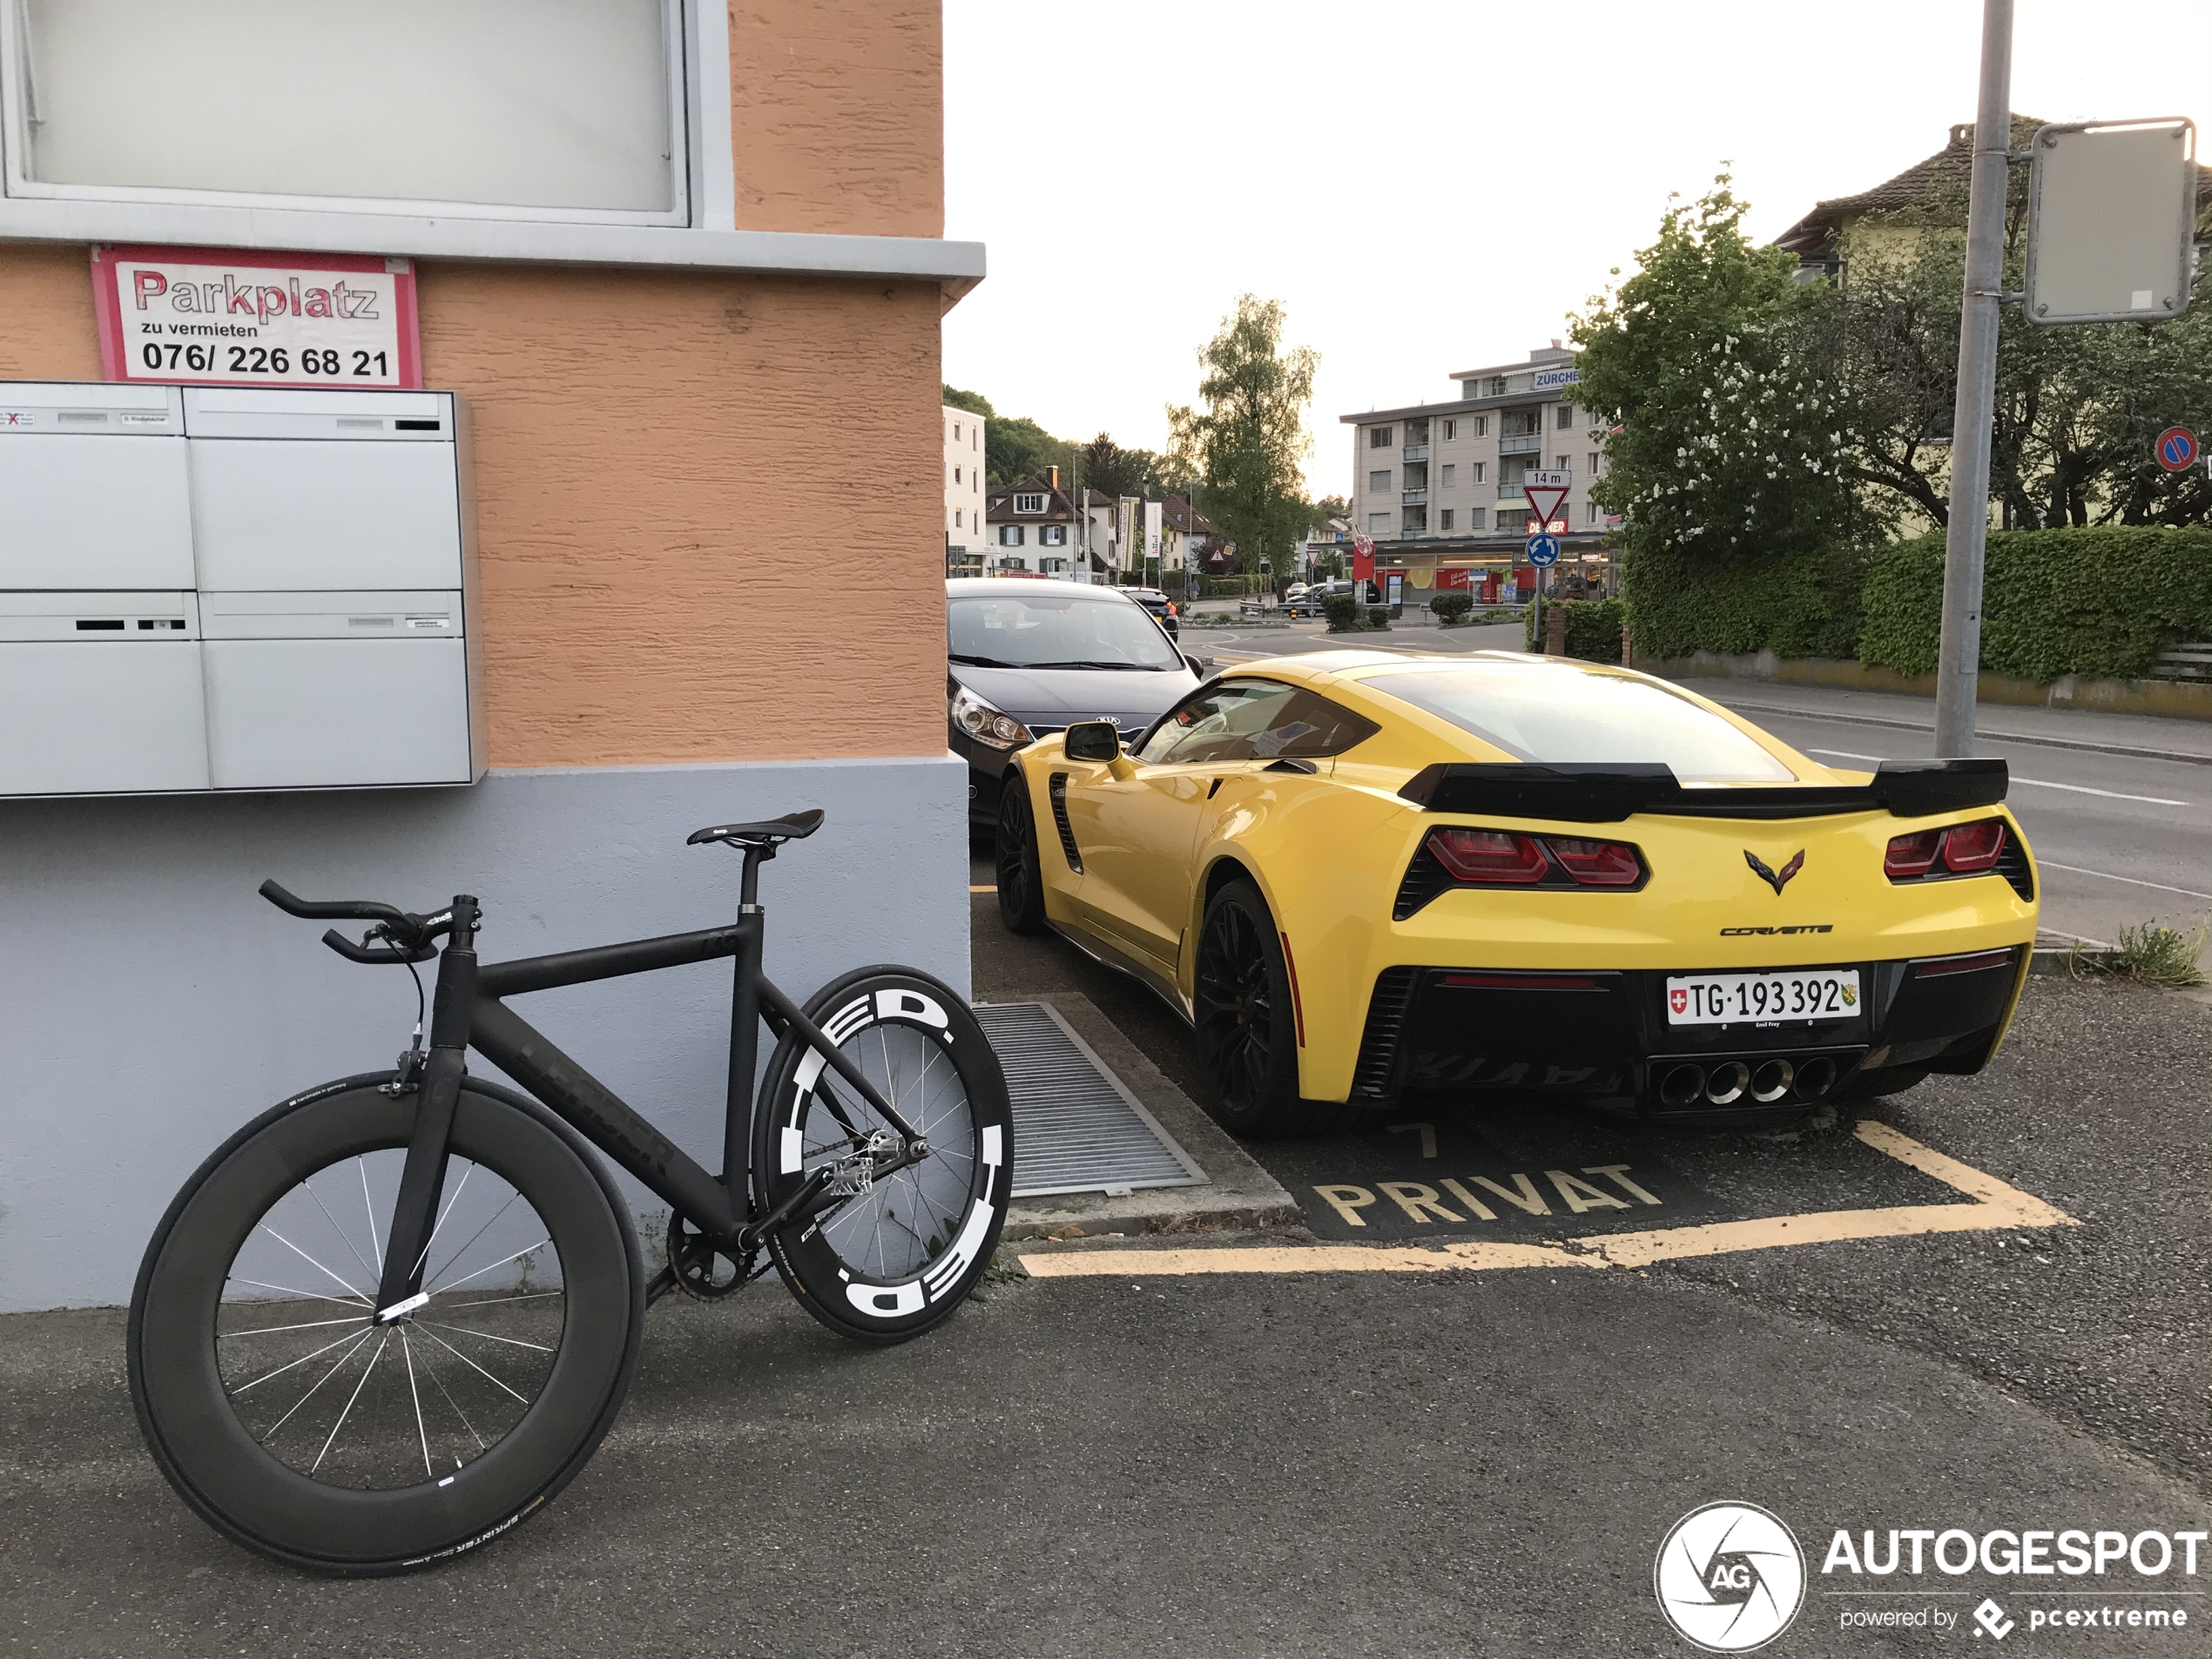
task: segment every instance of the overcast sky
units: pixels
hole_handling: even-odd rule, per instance
[[[1476,1],[1130,0],[1074,6],[1062,0],[946,0],[948,236],[987,243],[990,277],[945,320],[944,375],[1067,438],[1108,431],[1126,445],[1161,447],[1166,403],[1195,397],[1196,353],[1244,290],[1286,302],[1289,340],[1320,352],[1308,482],[1315,495],[1347,489],[1352,455],[1340,414],[1446,397],[1449,371],[1516,360],[1565,332],[1564,317],[1650,239],[1670,191],[1694,198],[1728,160],[1761,239],[1775,236],[1819,199],[1865,189],[1941,147],[1952,123],[1973,118],[1981,7],[1969,0],[1857,0],[1822,7],[1779,0],[1584,0],[1549,6]],[[2013,108],[2050,120],[2182,115],[2212,122],[2212,7],[2195,0],[2018,0]]]

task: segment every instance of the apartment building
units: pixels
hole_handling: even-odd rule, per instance
[[[1540,469],[1566,475],[1570,491],[1549,529],[1566,541],[1562,562],[1608,590],[1612,582],[1607,520],[1588,492],[1602,469],[1601,431],[1572,400],[1577,378],[1574,353],[1555,341],[1522,361],[1452,372],[1455,392],[1443,402],[1342,415],[1354,439],[1352,525],[1375,543],[1378,581],[1396,570],[1413,590],[1482,586],[1489,597],[1512,597],[1502,590],[1534,590],[1535,575],[1521,554],[1531,527],[1526,475]]]
[[[1058,467],[1050,467],[1042,476],[1016,484],[988,486],[983,496],[986,533],[982,573],[1073,577],[1082,565],[1082,542],[1101,542],[1111,520],[1114,499],[1086,489],[1081,529],[1074,492],[1060,485]]]
[[[985,417],[948,405],[941,408],[945,500],[944,520],[947,575],[979,573],[986,551],[986,522],[982,477],[985,462]]]

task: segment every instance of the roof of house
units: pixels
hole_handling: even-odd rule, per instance
[[[1804,254],[1825,252],[1836,233],[1860,216],[1937,204],[1947,197],[1964,202],[1971,175],[1974,125],[1971,121],[1952,125],[1946,147],[1872,188],[1852,195],[1822,201],[1775,239],[1773,246]],[[2047,124],[2040,118],[2014,113],[2011,118],[2011,145],[2015,151],[2027,149],[2036,130]],[[2201,211],[2212,201],[2212,168],[2198,165],[2197,204]]]
[[[1076,513],[1070,491],[1033,480],[1013,485],[989,485],[986,492],[986,523],[1071,522]],[[1042,513],[1015,512],[1013,499],[1016,495],[1046,496],[1045,509]]]

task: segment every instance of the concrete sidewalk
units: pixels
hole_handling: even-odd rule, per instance
[[[2212,724],[2152,716],[2069,709],[1985,705],[1979,711],[1977,730],[1986,738],[2212,765]],[[1752,717],[1765,713],[1804,714],[1851,723],[1933,732],[1935,721],[1933,701],[1919,697],[1742,679],[1696,678],[1674,683]]]

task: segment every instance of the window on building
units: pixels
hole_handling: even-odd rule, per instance
[[[954,528],[962,528],[962,509],[955,509],[954,516]]]
[[[1594,480],[1599,474],[1601,456],[1597,452],[1589,452],[1586,457],[1588,475]]]
[[[955,443],[961,441],[961,428],[960,423],[954,422],[953,428],[953,437]]]
[[[1601,516],[1601,509],[1598,504],[1594,502],[1587,502],[1586,506],[1586,523],[1594,525],[1597,523]]]
[[[1063,525],[1048,524],[1040,526],[1040,545],[1063,546],[1067,544],[1067,527]]]
[[[1504,395],[1507,389],[1507,379],[1503,376],[1493,376],[1487,382],[1487,395]]]
[[[1453,532],[1454,527],[1454,509],[1440,509],[1439,520],[1440,531],[1447,533]]]
[[[962,468],[957,464],[954,467],[954,478],[956,485],[962,481]]]
[[[1403,508],[1403,534],[1409,536],[1426,534],[1427,528],[1427,510],[1426,505],[1413,505]]]
[[[1456,463],[1444,463],[1440,469],[1440,488],[1453,488],[1456,482]]]
[[[1527,529],[1530,515],[1528,509],[1501,508],[1496,511],[1497,529],[1506,532],[1523,531]]]
[[[1558,406],[1557,419],[1557,428],[1562,430],[1573,429],[1575,424],[1575,408],[1572,404],[1563,402]]]
[[[1474,429],[1473,435],[1478,438],[1487,436],[1487,415],[1477,415],[1473,420]]]
[[[10,9],[11,80],[0,88],[10,132],[37,135],[7,154],[9,195],[414,211],[500,218],[681,225],[689,219],[680,0],[388,0],[375,6],[272,7],[266,0],[223,0],[132,9],[126,24],[113,7],[73,0],[25,0]]]
[[[1470,482],[1479,485],[1485,482],[1487,463],[1480,462],[1470,462]]]
[[[1001,525],[999,530],[999,543],[1003,546],[1021,546],[1024,544],[1025,536],[1025,527],[1019,525]]]
[[[1481,508],[1472,508],[1467,511],[1467,527],[1470,531],[1480,531],[1485,529],[1486,509]]]
[[[1455,420],[1446,420],[1441,422],[1442,432],[1441,442],[1452,442],[1456,440],[1459,422]]]
[[[1380,426],[1369,428],[1369,443],[1371,448],[1381,448],[1392,447],[1394,428],[1388,426]]]
[[[1387,469],[1370,471],[1368,477],[1368,489],[1371,493],[1387,493],[1391,486],[1391,473]]]
[[[1014,501],[1015,512],[1024,514],[1041,514],[1045,510],[1046,498],[1042,494],[1015,495]]]
[[[1386,511],[1370,512],[1368,518],[1368,529],[1371,534],[1387,534],[1391,528],[1391,514]]]
[[[1562,472],[1570,471],[1569,457],[1564,455],[1561,455],[1554,457],[1554,462],[1556,469]]]

